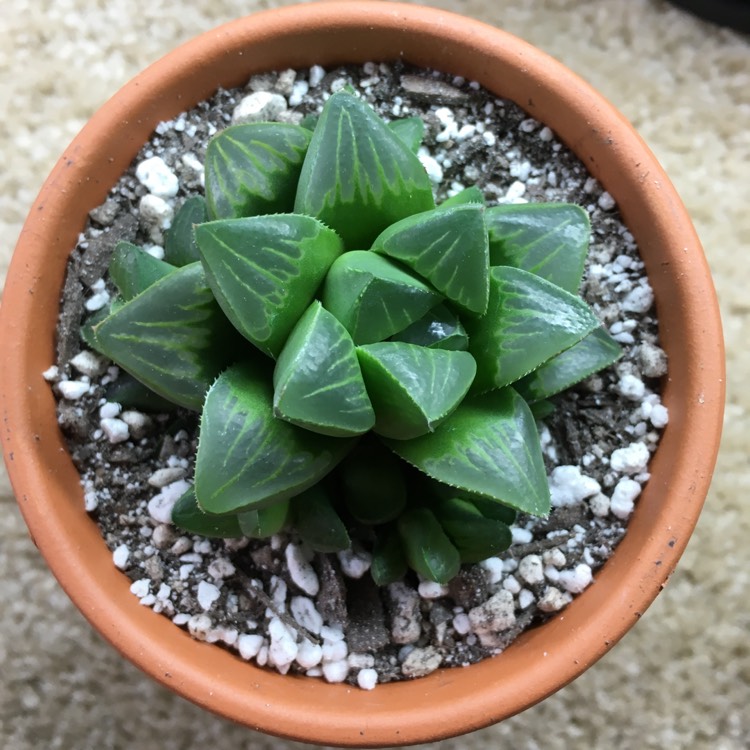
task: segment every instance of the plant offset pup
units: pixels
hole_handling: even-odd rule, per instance
[[[427,579],[446,583],[464,562],[478,562],[508,547],[516,511],[546,516],[550,498],[535,418],[553,408],[547,399],[616,360],[621,352],[578,293],[588,246],[589,224],[585,211],[569,203],[485,206],[481,191],[472,187],[436,206],[427,174],[416,155],[425,125],[415,117],[386,124],[360,99],[344,90],[331,96],[316,122],[244,124],[230,127],[213,137],[206,154],[206,196],[187,199],[168,234],[163,262],[130,243],[117,245],[109,274],[120,293],[108,312],[84,325],[83,339],[136,378],[117,382],[119,400],[162,408],[169,402],[202,413],[194,485],[174,507],[173,522],[187,531],[211,536],[264,538],[287,528],[316,551],[331,552],[348,548],[353,540],[372,551],[372,576],[381,585],[401,578],[409,567]]]

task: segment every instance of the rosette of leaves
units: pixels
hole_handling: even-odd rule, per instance
[[[119,294],[108,311],[85,324],[82,338],[125,370],[111,397],[156,410],[169,403],[201,413],[194,484],[174,508],[173,521],[185,530],[210,536],[264,538],[286,529],[317,551],[332,552],[358,543],[372,551],[372,576],[380,585],[400,578],[410,568],[428,580],[449,581],[463,563],[483,560],[511,544],[510,526],[517,512],[545,516],[551,506],[535,415],[556,394],[615,360],[621,352],[578,293],[589,239],[588,215],[574,204],[485,205],[481,191],[473,187],[436,206],[429,179],[416,153],[425,125],[414,117],[387,124],[352,92],[332,94],[312,128],[276,122],[230,126],[213,138],[206,152],[206,194],[185,200],[167,236],[163,261],[132,244],[118,244],[108,272]]]

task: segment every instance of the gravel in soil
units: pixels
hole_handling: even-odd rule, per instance
[[[86,506],[99,525],[116,565],[132,580],[132,594],[198,638],[231,647],[257,664],[372,688],[376,683],[424,676],[440,666],[464,666],[500,652],[524,629],[540,624],[585,589],[626,531],[627,521],[648,474],[648,462],[668,417],[658,395],[667,360],[659,345],[652,293],[634,240],[621,221],[614,201],[552,132],[511,103],[492,97],[472,82],[405,66],[369,64],[359,67],[289,71],[254,76],[244,89],[225,91],[159,127],[101,206],[95,209],[71,256],[61,301],[57,365],[45,373],[58,395],[58,419],[81,477]],[[203,160],[209,136],[232,122],[267,119],[295,122],[319,112],[327,95],[350,83],[386,119],[420,115],[428,127],[420,155],[440,200],[472,184],[481,187],[489,202],[568,201],[585,206],[594,232],[581,293],[626,352],[620,362],[555,399],[556,411],[539,424],[554,507],[549,519],[518,518],[513,528],[514,543],[504,555],[464,568],[446,587],[413,576],[379,590],[368,576],[369,554],[360,548],[335,555],[314,554],[293,537],[280,535],[268,540],[211,540],[182,534],[170,521],[171,507],[191,482],[197,435],[197,415],[180,410],[164,415],[124,409],[107,395],[120,375],[118,369],[82,347],[77,331],[88,316],[107,305],[113,291],[105,272],[117,241],[128,240],[147,247],[157,257],[163,253],[164,233],[181,202],[203,190]]]

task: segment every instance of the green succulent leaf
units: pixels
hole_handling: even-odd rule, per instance
[[[108,317],[112,313],[111,304],[91,314],[82,325],[79,333],[82,342],[92,349],[100,351],[94,330],[96,326]]]
[[[512,542],[512,535],[508,526],[501,521],[486,517],[470,501],[458,498],[452,498],[437,505],[433,510],[445,533],[458,550],[463,563],[476,563],[493,556],[509,547]]]
[[[381,341],[402,330],[421,317],[442,300],[441,296],[422,281],[385,258],[367,251],[351,251],[343,254],[333,262],[323,285],[322,300],[324,307],[335,315],[349,332],[355,344],[367,344]]]
[[[343,461],[338,471],[341,482],[341,489],[347,509],[354,519],[361,523],[371,525],[386,523],[396,518],[406,506],[407,492],[400,461],[378,441],[364,441]]]
[[[235,125],[222,130],[212,138],[206,150],[205,169],[206,198],[210,219],[237,218],[292,210],[297,184],[305,155],[312,136],[309,130],[293,124],[264,122]]]
[[[227,323],[207,284],[201,264],[194,263],[175,270],[152,285],[93,328],[99,350],[157,394],[179,405],[199,411],[209,386],[237,351],[236,333]]]
[[[208,210],[205,198],[201,196],[194,196],[187,199],[178,210],[170,227],[165,236],[165,260],[175,266],[181,266],[201,260],[195,239],[194,226],[208,221]]]
[[[351,440],[331,438],[303,430],[273,416],[273,394],[267,368],[244,363],[234,365],[221,374],[208,392],[202,418],[195,474],[196,493],[201,507],[208,512],[220,514],[262,508],[300,493],[324,477],[343,457],[353,445]]]
[[[487,232],[484,221],[485,206],[475,203],[467,203],[447,208],[443,207],[405,218],[384,230],[374,241],[371,250],[401,262],[424,278],[464,312],[480,315],[486,313],[489,295],[489,251]]]
[[[367,393],[353,342],[343,325],[316,300],[302,316],[290,335],[278,359],[274,372],[274,415],[320,434],[344,437],[362,434],[373,427],[375,416]]]
[[[424,578],[444,584],[448,582],[459,572],[461,561],[459,552],[446,534],[435,516],[429,509],[421,507],[408,510],[399,517],[397,524],[406,560],[409,566]]]
[[[434,480],[428,479],[428,493],[435,496],[434,502],[438,504],[456,498],[470,502],[484,517],[502,522],[509,525],[515,522],[517,515],[517,511],[510,507],[494,499],[490,499],[476,493],[460,490],[455,487]]]
[[[372,578],[376,585],[383,586],[393,583],[403,578],[407,571],[407,564],[404,554],[400,536],[395,526],[379,531],[373,549],[371,566],[370,570]]]
[[[120,241],[117,245],[111,259],[108,271],[111,279],[117,287],[124,301],[129,301],[153,284],[176,269],[176,267],[151,255],[140,247],[125,241]]]
[[[178,500],[172,509],[172,521],[174,525],[186,532],[212,538],[233,538],[242,537],[243,533],[237,515],[231,515],[218,516],[206,513],[198,504],[194,487],[190,487]]]
[[[486,203],[484,194],[478,186],[472,185],[464,189],[443,201],[438,208],[446,208],[471,203],[485,205]]]
[[[135,409],[149,413],[162,413],[174,411],[177,407],[175,403],[164,398],[147,387],[139,381],[125,372],[120,372],[118,379],[106,387],[106,401],[117,403],[127,409]]]
[[[514,387],[528,402],[534,404],[559,393],[593,374],[617,361],[623,354],[621,346],[604,328],[599,327],[576,344],[543,364],[536,370],[517,382]]]
[[[290,506],[290,501],[287,499],[278,501],[266,507],[220,517],[225,518],[236,517],[243,535],[255,539],[266,539],[282,531],[288,521]]]
[[[434,207],[431,185],[423,166],[404,141],[387,126],[365,102],[344,90],[330,96],[323,109],[304,161],[297,190],[294,211],[318,218],[341,234],[348,249],[366,249],[382,230],[399,219]]]
[[[555,411],[555,404],[549,400],[541,400],[529,404],[530,408],[535,419],[538,420],[543,421]]]
[[[508,506],[493,500],[469,493],[465,493],[461,495],[462,499],[470,501],[481,513],[486,518],[501,522],[506,525],[510,526],[514,523],[518,515],[516,510]]]
[[[468,347],[468,336],[459,318],[444,304],[439,304],[405,329],[392,336],[391,340],[414,344],[426,347],[458,351],[465,351]]]
[[[467,399],[432,433],[408,441],[386,440],[387,444],[396,454],[437,481],[507,505],[517,510],[539,516],[546,516],[550,509],[550,497],[536,424],[527,404],[511,387]]]
[[[211,222],[196,227],[196,238],[209,283],[223,311],[238,331],[266,354],[276,358],[294,326],[312,301],[319,286],[332,263],[343,251],[343,244],[337,234],[312,217],[290,214],[277,214]]]
[[[351,543],[346,527],[333,506],[328,496],[321,487],[316,486],[291,499],[291,506],[295,521],[294,526],[296,531],[302,539],[306,543],[315,551],[327,553],[348,549]]]
[[[469,390],[476,372],[476,365],[472,356],[467,352],[432,349],[400,342],[383,342],[359,347],[357,351],[365,383],[375,411],[375,432],[386,437],[402,440],[410,439],[434,430],[458,405]]]
[[[590,237],[590,222],[587,212],[578,205],[561,203],[530,203],[526,204],[498,205],[487,209],[486,219],[489,235],[491,265],[508,265],[531,272],[572,293],[577,293],[582,278]]]
[[[477,360],[477,374],[473,390],[481,392],[513,383],[537,368],[543,363],[574,345],[598,327],[600,323],[587,304],[580,298],[529,272],[506,266],[491,268],[490,300],[487,314],[477,319],[464,320],[469,337],[469,350]]]
[[[412,152],[416,153],[421,145],[424,136],[425,128],[424,122],[420,117],[416,117],[401,118],[397,120],[391,121],[388,125],[392,132],[398,136],[407,146]]]

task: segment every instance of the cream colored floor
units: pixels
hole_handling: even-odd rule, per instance
[[[661,0],[443,0],[431,4],[455,10],[506,28],[556,56],[598,88],[634,122],[668,171],[692,214],[712,265],[723,311],[729,357],[729,394],[725,434],[715,481],[698,529],[671,583],[633,631],[609,655],[579,679],[542,704],[502,724],[434,747],[556,750],[562,748],[741,750],[750,747],[750,472],[747,461],[750,438],[750,352],[746,331],[750,310],[750,40],[687,17]],[[194,750],[215,746],[285,750],[303,746],[254,734],[205,713],[160,688],[120,658],[96,636],[56,585],[27,537],[4,474],[0,478],[0,746],[7,750],[82,750],[133,749]],[[51,165],[90,114],[127,79],[178,43],[219,23],[260,8],[288,3],[251,0],[109,0],[95,3],[84,0],[4,0],[0,32],[0,269],[3,275],[24,216]]]

